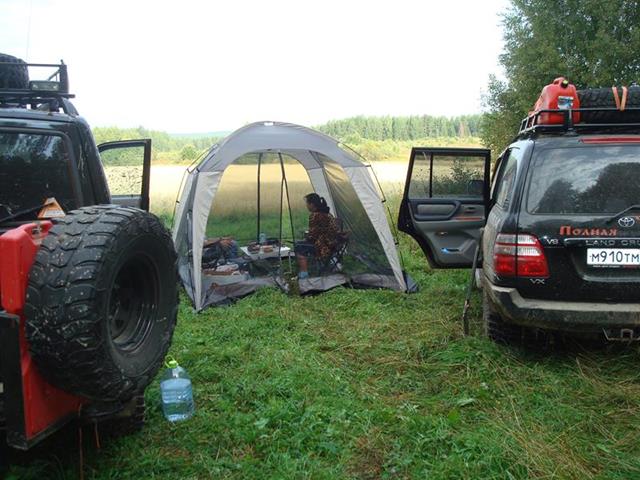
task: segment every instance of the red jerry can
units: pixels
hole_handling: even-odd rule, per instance
[[[544,87],[539,98],[534,107],[533,114],[546,110],[575,110],[580,108],[580,103],[576,87],[563,77],[558,77],[550,84]],[[563,113],[540,113],[535,123],[538,124],[563,124],[565,116]],[[573,123],[580,123],[580,114],[577,112],[572,113]]]

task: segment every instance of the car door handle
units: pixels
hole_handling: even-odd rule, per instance
[[[477,211],[477,207],[473,206],[468,206],[463,208],[463,210],[466,212],[473,212]]]

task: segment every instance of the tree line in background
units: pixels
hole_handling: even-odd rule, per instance
[[[367,160],[374,161],[407,159],[409,151],[414,144],[434,146],[478,146],[480,115],[474,115],[454,117],[440,117],[424,115],[401,117],[366,117],[362,116],[328,122],[317,129],[351,146]],[[206,136],[173,135],[166,132],[145,129],[144,127],[130,128],[106,127],[97,127],[92,130],[97,144],[109,141],[148,138],[152,140],[152,154],[154,163],[189,163],[195,160],[221,139],[220,137]],[[122,159],[122,164],[130,165],[130,160]],[[118,161],[114,160],[110,164],[117,165]]]
[[[364,139],[384,141],[385,140],[398,140],[403,141],[439,137],[457,137],[462,138],[475,137],[479,135],[481,115],[468,115],[452,117],[421,115],[419,116],[359,116],[343,119],[330,121],[315,128],[337,139],[353,138],[357,136]]]
[[[220,137],[206,136],[182,136],[172,135],[166,132],[146,129],[144,127],[130,128],[106,127],[94,127],[93,132],[95,140],[98,144],[109,141],[150,138],[152,141],[153,160],[161,160],[167,163],[179,163],[190,162],[194,160],[213,145],[219,141]]]
[[[551,83],[555,77],[565,76],[579,88],[625,85],[640,81],[640,57],[637,53],[640,48],[640,0],[511,0],[511,7],[502,17],[505,46],[499,60],[505,72],[505,80],[492,75],[484,99],[485,113],[480,134],[484,144],[498,152],[505,148],[518,131],[520,122],[533,106],[544,85]]]

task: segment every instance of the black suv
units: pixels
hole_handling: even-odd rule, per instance
[[[525,334],[548,331],[602,335],[609,340],[640,340],[640,124],[620,123],[581,124],[572,122],[578,110],[553,110],[565,118],[560,125],[538,125],[537,115],[551,112],[547,110],[525,119],[519,135],[497,160],[492,172],[489,150],[413,148],[399,216],[399,228],[416,239],[434,268],[468,267],[472,265],[477,244],[481,243],[479,267],[476,278],[483,291],[485,327],[489,336],[496,341],[507,342],[525,338]]]
[[[171,236],[160,220],[149,212],[151,141],[147,139],[112,142],[96,145],[90,127],[71,104],[66,64],[27,64],[14,57],[0,54],[0,421],[0,458],[5,444],[18,449],[28,449],[76,417],[113,434],[129,432],[140,427],[144,418],[144,391],[164,361],[176,321],[178,300],[176,257]],[[39,69],[54,70],[45,80],[31,80],[29,73]]]

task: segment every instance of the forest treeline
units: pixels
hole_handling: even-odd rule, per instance
[[[334,120],[315,128],[351,146],[368,160],[373,161],[405,158],[413,144],[436,146],[455,145],[477,145],[479,132],[480,115],[470,115],[454,117],[444,117],[423,115],[419,116],[395,117],[390,116],[374,117],[360,116],[338,120]],[[147,138],[152,140],[153,162],[158,163],[189,163],[196,159],[221,139],[220,137],[192,135],[173,135],[166,132],[147,129],[143,127],[131,128],[105,127],[97,127],[92,130],[97,143],[120,140]]]
[[[154,130],[150,130],[143,127],[131,128],[112,127],[95,127],[92,131],[97,144],[109,141],[148,138],[152,139],[152,149],[154,160],[160,160],[167,163],[189,162],[195,160],[198,156],[220,140],[220,137],[206,136],[182,136],[172,135],[166,132]]]
[[[455,137],[459,138],[478,137],[480,128],[481,115],[469,115],[450,117],[440,116],[421,115],[417,116],[359,116],[343,119],[330,121],[315,128],[333,137],[343,140],[350,137],[357,136],[365,139],[376,140],[413,140],[429,138]]]
[[[219,137],[193,135],[195,136],[184,136],[172,135],[164,131],[150,130],[141,126],[136,128],[102,127],[93,128],[93,134],[97,144],[107,141],[146,138],[151,138],[154,148],[160,151],[178,151],[187,145],[192,145],[198,150],[206,149],[210,147],[220,139]]]

